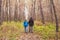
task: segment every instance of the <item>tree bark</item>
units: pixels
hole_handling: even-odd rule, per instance
[[[17,0],[16,0],[15,5],[15,11],[14,15],[14,19],[16,22],[18,18],[17,17],[18,13],[17,15],[18,11],[17,4]]]
[[[52,24],[53,22],[53,15],[52,6],[52,2],[50,0],[50,7],[51,19]]]
[[[2,19],[1,21],[1,13],[2,15],[1,10],[1,8],[2,0],[0,0],[0,26],[1,24]]]
[[[45,24],[43,12],[42,5],[42,2],[41,4],[42,0],[39,0],[40,4],[40,14],[41,12],[42,23]]]
[[[10,0],[9,1],[9,20],[11,23],[12,18],[11,15],[12,17],[11,12],[12,14],[11,9],[11,4]]]
[[[36,0],[34,0],[33,3],[33,12],[34,20],[36,20],[36,15],[35,10]]]
[[[6,21],[8,21],[8,18],[9,14],[8,16],[9,12],[9,9],[8,4],[9,6],[8,1],[10,0],[6,0]]]
[[[56,40],[58,40],[58,34],[57,36],[59,26],[58,25],[58,20],[55,7],[53,0],[51,0],[51,1],[53,8],[55,18],[56,26]]]

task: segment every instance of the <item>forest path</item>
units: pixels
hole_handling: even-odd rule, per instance
[[[22,33],[20,36],[20,40],[41,40],[39,35],[32,33]]]

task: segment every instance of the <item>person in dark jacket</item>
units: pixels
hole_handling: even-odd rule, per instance
[[[33,32],[34,21],[32,17],[29,19],[29,32],[33,33],[31,32]]]
[[[29,24],[27,20],[25,20],[23,24],[25,29],[26,34],[28,31],[28,26]]]

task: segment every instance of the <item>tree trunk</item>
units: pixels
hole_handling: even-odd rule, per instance
[[[34,0],[33,3],[33,12],[34,20],[36,20],[36,15],[35,10],[36,0]]]
[[[44,17],[43,13],[42,4],[41,5],[42,0],[38,1],[40,2],[40,10],[42,21],[43,24],[45,24]]]
[[[53,22],[53,15],[52,6],[52,2],[50,0],[50,7],[51,19],[52,24]]]
[[[12,19],[11,16],[12,16],[11,13],[11,6],[10,2],[11,4],[10,0],[9,1],[9,19],[10,23]]]
[[[53,8],[55,18],[56,26],[56,40],[58,40],[58,34],[57,36],[58,30],[58,26],[59,28],[58,24],[58,20],[55,7],[53,0],[51,0],[51,1]]]
[[[18,13],[17,15],[18,11],[17,6],[17,0],[15,3],[15,11],[14,15],[14,19],[16,22],[18,18],[17,17]]]
[[[1,13],[2,15],[1,10],[1,8],[2,0],[0,0],[0,26],[1,24],[2,19],[1,21]]]
[[[8,1],[10,0],[6,0],[6,21],[8,21],[8,19],[9,9],[8,4],[9,6]]]

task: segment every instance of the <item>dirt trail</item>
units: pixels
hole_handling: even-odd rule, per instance
[[[21,33],[20,40],[40,40],[40,36],[33,33],[23,33],[22,35]]]

